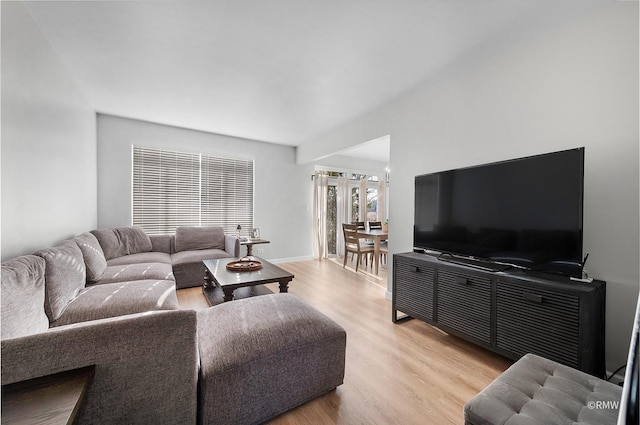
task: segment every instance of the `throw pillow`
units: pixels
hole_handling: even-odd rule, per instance
[[[86,232],[73,239],[82,252],[86,268],[86,274],[89,282],[98,282],[107,269],[107,262],[105,258],[104,253],[96,237],[91,232]]]
[[[184,226],[176,228],[175,243],[175,248],[176,252],[191,250],[211,249],[215,248],[220,249],[225,249],[225,238],[224,229],[221,227],[190,227]]]
[[[129,226],[127,227],[109,228],[93,230],[91,232],[96,238],[102,248],[106,260],[108,260],[126,255],[144,252],[148,252],[152,250],[151,240],[141,227],[137,226]]]
[[[49,327],[49,320],[44,310],[45,296],[45,262],[43,258],[32,255],[25,255],[4,262],[1,266],[1,322],[1,339],[14,338],[29,335],[46,331]]]
[[[68,240],[54,247],[42,249],[34,254],[41,257],[46,261],[45,274],[45,311],[51,323],[58,319],[70,301],[75,298],[79,291],[85,287],[86,279],[86,271],[83,256],[81,251],[77,244],[72,240]]]

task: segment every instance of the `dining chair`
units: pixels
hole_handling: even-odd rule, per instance
[[[343,232],[345,244],[345,252],[343,266],[345,269],[347,260],[347,253],[356,254],[356,264],[355,269],[357,273],[363,254],[365,256],[366,264],[368,264],[368,258],[369,254],[373,254],[374,250],[373,246],[363,243],[357,233],[358,229],[357,224],[351,224],[343,223]]]
[[[364,221],[358,221],[350,223],[356,225],[358,230],[364,230],[366,229]]]
[[[381,230],[382,228],[382,222],[380,221],[370,221],[369,223],[368,221],[369,229],[372,230],[377,229]]]
[[[380,262],[382,263],[386,263],[387,256],[388,252],[388,247],[386,239],[385,241],[380,241]],[[369,223],[368,221],[369,229],[372,230],[382,230],[382,222],[380,221],[370,221]]]
[[[387,262],[388,250],[388,246],[386,243],[382,244],[382,242],[379,249],[380,257],[380,262],[384,264],[388,263]]]

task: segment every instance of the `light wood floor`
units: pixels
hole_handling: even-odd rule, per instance
[[[341,261],[328,260],[322,261],[310,260],[278,265],[296,275],[289,287],[289,291],[324,313],[345,328],[347,336],[345,383],[335,390],[305,404],[268,422],[275,425],[336,424],[352,425],[357,424],[378,425],[399,424],[407,425],[442,424],[463,424],[462,408],[465,403],[506,369],[512,362],[415,319],[393,324],[391,318],[391,302],[385,299],[386,277],[384,267],[379,276],[362,270],[356,274],[350,266],[343,270]],[[209,307],[200,287],[178,290],[178,298],[182,308],[200,309]],[[277,284],[268,285],[274,292],[278,292]]]

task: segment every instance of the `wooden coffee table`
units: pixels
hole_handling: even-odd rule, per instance
[[[223,302],[234,300],[234,291],[244,288],[251,289],[243,292],[242,297],[259,295],[263,295],[272,292],[267,288],[259,286],[268,283],[278,282],[281,294],[288,292],[288,284],[294,277],[294,275],[259,257],[250,257],[261,262],[263,267],[260,270],[235,272],[227,270],[226,266],[229,262],[236,261],[236,258],[211,259],[203,261],[205,268],[205,283],[202,290],[211,306],[219,303],[219,291],[222,290],[223,294]],[[235,298],[240,298],[237,293]]]

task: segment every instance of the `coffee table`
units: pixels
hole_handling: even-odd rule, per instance
[[[203,260],[205,268],[205,273],[203,291],[210,305],[214,305],[219,303],[219,288],[221,288],[223,293],[223,302],[234,300],[234,291],[243,288],[250,288],[250,292],[245,291],[242,297],[261,295],[272,292],[266,288],[259,286],[268,283],[278,282],[280,292],[284,293],[288,292],[288,284],[294,277],[294,275],[271,263],[258,257],[250,257],[253,259],[261,262],[263,267],[261,269],[253,271],[243,271],[237,272],[227,270],[226,266],[229,262],[236,261],[238,258],[228,258]],[[216,298],[216,289],[218,295]]]

